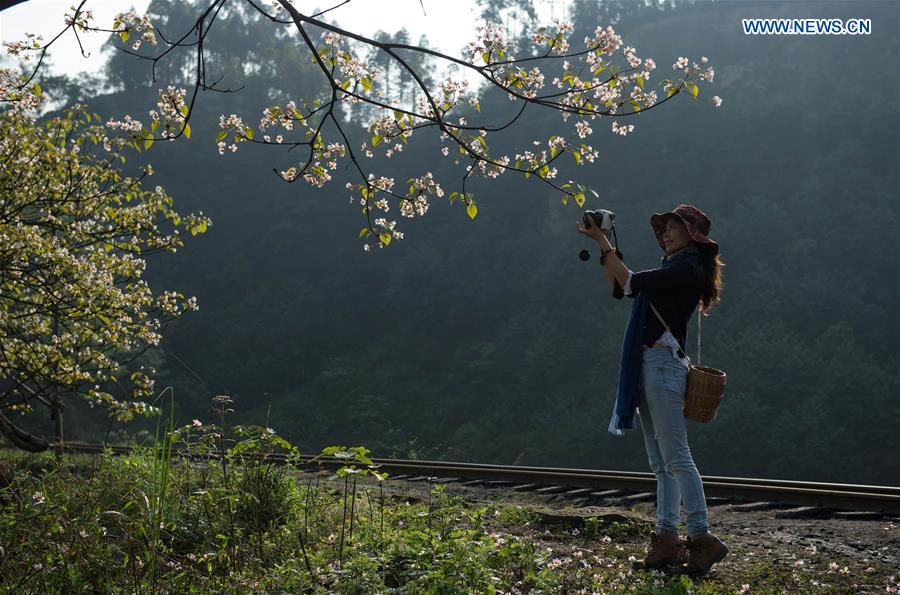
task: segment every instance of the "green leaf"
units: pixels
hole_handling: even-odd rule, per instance
[[[671,87],[667,92],[667,98],[679,92],[677,87]]]
[[[488,64],[490,61],[490,56],[488,52],[485,52],[482,54],[482,58],[485,64]]]
[[[248,139],[253,140],[255,133],[254,129],[250,127],[246,127],[245,131],[245,135]]]
[[[151,131],[154,131],[158,128],[159,124],[159,120],[153,120],[150,127]]]
[[[218,142],[222,141],[227,135],[227,131],[225,130],[221,130],[217,135],[215,140]]]
[[[123,42],[127,42],[130,37],[130,30],[126,29],[120,33],[120,36]]]
[[[33,86],[33,90],[34,94],[39,96],[42,94],[42,90],[40,85],[36,83]]]
[[[191,128],[189,124],[190,123],[185,122],[184,125],[184,134],[189,140],[191,136]]]
[[[698,86],[695,83],[691,82],[692,83],[688,83],[689,89],[692,95],[696,97],[697,95],[698,97],[699,90]]]
[[[371,142],[373,148],[382,142],[383,138],[379,135],[374,135]]]
[[[155,139],[151,136],[145,140],[144,143],[144,149],[150,149]]]
[[[372,80],[367,77],[363,77],[360,82],[366,91],[372,90],[371,89],[373,85]]]
[[[585,202],[585,196],[583,192],[580,192],[576,194],[575,193],[574,198],[579,207],[583,206]]]
[[[341,85],[341,87],[343,90],[347,90],[349,87],[351,82],[350,79],[346,79]]]
[[[363,238],[365,236],[370,233],[368,228],[365,227],[360,231],[359,238]]]
[[[644,86],[644,81],[643,77],[639,76],[638,76],[634,78],[640,88],[643,90]]]
[[[466,211],[470,218],[474,220],[476,216],[478,211],[477,206],[473,203],[472,203],[467,206]]]
[[[582,157],[580,151],[574,150],[573,149],[572,154],[577,164],[581,164]]]
[[[563,205],[567,205],[569,197],[569,195],[564,195],[561,200]]]
[[[384,233],[379,234],[379,238],[384,245],[388,245],[390,242],[392,238],[391,234],[388,232],[382,232]]]

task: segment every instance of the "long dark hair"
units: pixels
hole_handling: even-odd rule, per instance
[[[710,249],[704,244],[695,242],[695,245],[699,248],[702,259],[702,264],[706,274],[705,279],[704,286],[701,294],[700,313],[708,317],[710,311],[720,300],[720,294],[723,288],[722,273],[722,268],[726,265],[718,253]]]

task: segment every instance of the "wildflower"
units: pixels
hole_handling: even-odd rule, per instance
[[[199,428],[203,425],[202,424],[198,419],[194,419],[192,422],[192,426],[195,428]]]

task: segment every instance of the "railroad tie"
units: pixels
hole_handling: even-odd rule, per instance
[[[563,486],[547,486],[534,490],[538,493],[545,494],[554,494],[565,491],[569,489],[569,487]]]
[[[802,506],[797,508],[775,511],[775,518],[801,519],[802,518],[830,518],[836,510],[832,508],[815,506]]]
[[[620,490],[610,489],[612,490],[607,490],[595,492],[591,492],[590,495],[591,497],[604,499],[616,497],[628,494],[629,492],[625,490]]]
[[[563,495],[567,497],[571,497],[586,496],[592,492],[593,488],[580,488],[578,489],[572,490],[564,493]]]
[[[742,512],[749,512],[774,509],[779,508],[784,508],[792,506],[781,502],[765,501],[755,502],[736,504],[732,505],[732,510]]]

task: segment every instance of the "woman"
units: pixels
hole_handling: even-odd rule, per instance
[[[691,574],[705,574],[713,564],[723,559],[729,548],[708,530],[707,508],[701,478],[693,460],[687,441],[683,402],[690,362],[686,354],[687,322],[700,302],[703,315],[720,299],[722,263],[718,244],[707,236],[712,223],[703,212],[691,205],[681,204],[671,212],[651,215],[650,224],[663,251],[662,267],[633,273],[627,268],[609,242],[609,231],[600,230],[589,218],[589,227],[577,223],[577,230],[600,243],[603,270],[614,287],[614,296],[620,299],[624,295],[634,298],[623,344],[616,402],[608,431],[621,437],[626,429],[634,429],[634,413],[638,412],[651,469],[657,477],[657,520],[644,561],[645,566],[654,568],[679,563],[682,571]],[[679,512],[683,498],[686,518],[687,541],[678,536]]]

